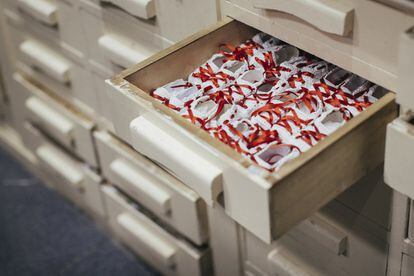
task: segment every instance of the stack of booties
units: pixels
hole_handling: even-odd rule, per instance
[[[156,89],[151,92],[152,96],[210,134],[269,171],[275,171],[288,161],[297,157],[375,102],[381,88],[358,76],[301,51],[294,47],[264,33],[259,33],[249,40],[236,47],[229,45],[222,45],[216,54],[189,75],[187,79],[179,79]]]

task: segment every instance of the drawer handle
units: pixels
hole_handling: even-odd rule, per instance
[[[156,119],[152,117],[150,113],[146,113],[133,120],[130,124],[130,128],[132,144],[138,151],[162,164],[167,168],[188,186],[194,190],[205,200],[208,205],[212,206],[223,189],[222,184],[222,170],[185,144],[180,141],[178,137],[174,137],[174,133],[166,130],[162,123],[158,126]]]
[[[98,44],[106,57],[114,63],[124,68],[127,68],[135,64],[140,62],[150,56],[153,53],[144,47],[140,49],[139,48],[140,45],[126,38],[121,37],[117,35],[112,34],[108,34],[99,38]],[[134,44],[134,48],[130,47]]]
[[[52,1],[48,0],[18,0],[17,2],[20,9],[29,14],[40,21],[49,25],[54,26],[58,24],[58,9],[56,5]]]
[[[131,243],[138,243],[141,250],[146,250],[150,251],[151,257],[157,258],[160,264],[164,264],[164,266],[169,267],[173,267],[175,263],[176,248],[168,242],[163,239],[156,234],[153,230],[149,229],[141,222],[134,218],[130,215],[126,213],[120,213],[116,218],[117,222],[132,238],[126,242]]]
[[[171,196],[159,186],[149,174],[139,172],[137,168],[131,165],[127,161],[120,159],[116,159],[110,163],[110,170],[119,178],[118,183],[113,183],[119,185],[127,191],[136,196],[138,201],[148,208],[161,214],[166,214],[170,211],[171,205],[170,206]]]
[[[331,251],[335,254],[340,255],[345,255],[347,250],[347,234],[346,234],[327,221],[323,218],[317,215],[315,215],[310,218],[304,221],[302,225],[306,227],[304,235],[306,235],[310,238],[321,244]]]
[[[290,275],[295,276],[299,275],[301,276],[320,275],[314,273],[310,267],[303,262],[299,260],[296,256],[287,250],[284,250],[284,248],[276,248],[268,254],[267,258],[270,266],[270,270],[276,275]]]
[[[40,43],[36,41],[32,40],[27,40],[20,44],[19,48],[21,52],[26,58],[30,63],[29,65],[35,68],[38,68],[47,74],[51,77],[62,83],[70,83],[70,72],[71,66],[70,62],[63,57],[56,53],[52,50]]]
[[[50,106],[39,99],[35,97],[31,97],[25,101],[25,106],[31,113],[35,117],[40,120],[39,124],[46,124],[55,135],[63,141],[69,145],[71,144],[73,139],[72,136],[75,127],[73,123],[60,113],[49,107]],[[30,120],[33,118],[27,118]]]
[[[143,19],[148,19],[154,17],[156,14],[155,1],[153,0],[102,0],[102,1],[111,3],[121,8],[131,14],[135,16],[139,17]]]
[[[257,8],[280,11],[294,15],[311,24],[321,30],[330,33],[342,36],[346,36],[353,31],[354,17],[354,8],[347,0],[254,0],[254,6]]]
[[[83,173],[69,160],[67,156],[63,153],[57,150],[46,145],[43,145],[36,149],[36,154],[39,158],[45,164],[54,171],[56,172],[69,182],[71,184],[75,186],[79,186],[84,179]]]

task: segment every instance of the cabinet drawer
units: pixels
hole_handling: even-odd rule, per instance
[[[92,166],[97,167],[97,163],[94,146],[92,138],[92,131],[94,124],[91,120],[72,105],[62,100],[35,83],[25,78],[19,74],[14,74],[15,84],[15,94],[19,94],[21,100],[18,104],[21,115],[21,120],[30,122],[35,125],[54,139],[63,146]]]
[[[38,167],[46,173],[56,190],[77,205],[85,210],[94,217],[99,219],[103,219],[105,214],[100,187],[102,181],[101,177],[94,172],[85,164],[76,159],[60,148],[48,139],[35,127],[29,123],[25,123],[24,127],[27,131],[25,141],[28,148],[33,151],[38,160]]]
[[[93,66],[111,76],[130,66],[139,62],[156,53],[162,49],[172,44],[172,42],[162,37],[159,33],[158,27],[155,21],[151,20],[139,20],[120,9],[112,6],[105,5],[102,7],[90,2],[84,1],[80,8],[81,17],[83,24],[89,51],[89,55]]]
[[[200,197],[186,186],[149,160],[118,139],[106,132],[95,132],[94,134],[103,175],[112,184],[116,186],[146,208],[164,222],[170,225],[197,244],[200,245],[207,241],[207,229],[206,208],[204,203]]]
[[[115,188],[105,185],[102,189],[108,212],[110,226],[116,236],[136,253],[164,275],[211,275],[210,253],[209,249],[197,249],[185,241],[174,236],[167,232],[128,202]]]
[[[83,32],[78,31],[82,29],[81,21],[79,19],[79,14],[76,5],[65,0],[6,0],[6,8],[16,14],[24,28],[35,33],[46,34],[51,36],[55,40],[70,54],[81,59],[85,54],[86,46],[84,42],[84,37]]]
[[[207,26],[216,22],[220,16],[218,1],[192,0],[173,0],[167,1],[145,0],[136,1],[126,0],[91,0],[91,2],[103,9],[116,9],[128,14],[128,21],[134,22],[138,26],[160,35],[171,41],[177,41]]]
[[[414,271],[414,258],[409,256],[410,255],[403,254],[401,272],[401,276],[406,276],[413,275]]]
[[[268,33],[317,56],[363,77],[388,89],[398,92],[398,62],[400,35],[414,26],[414,17],[376,2],[355,0],[328,1],[314,0],[309,1],[271,0],[222,0],[222,13]],[[342,26],[345,34],[332,28],[336,26]],[[412,50],[408,55],[412,56]]]
[[[384,173],[385,181],[390,187],[406,195],[411,198],[414,198],[414,189],[413,184],[414,174],[412,171],[412,164],[414,164],[414,158],[413,154],[414,150],[414,116],[410,111],[395,120],[387,126],[386,154],[385,155]]]
[[[244,255],[246,266],[257,269],[256,275],[385,275],[387,266],[388,246],[386,242],[387,233],[381,230],[374,224],[359,216],[338,203],[332,202],[319,212],[297,226],[276,242],[271,245],[265,244],[243,229],[242,239],[245,243],[245,251]],[[373,233],[381,233],[380,237]]]
[[[92,81],[91,73],[83,66],[64,53],[59,45],[44,37],[35,36],[13,24],[10,20],[7,26],[10,36],[12,49],[10,49],[11,53],[16,64],[14,65],[18,71],[30,76],[46,87],[78,105],[88,112],[92,113],[98,106],[96,92]]]
[[[164,51],[152,58],[125,71],[110,81],[114,90],[109,92],[112,104],[112,119],[117,135],[135,147],[138,151],[166,167],[178,178],[201,196],[211,207],[219,200],[230,216],[247,229],[268,242],[279,237],[293,226],[334,198],[368,172],[375,168],[383,161],[386,124],[396,116],[396,109],[392,92],[386,95],[358,116],[350,120],[346,125],[282,168],[278,172],[272,173],[262,170],[236,152],[187,121],[165,106],[154,100],[148,93],[164,84],[187,75],[213,54],[219,45],[226,43],[236,45],[255,34],[256,30],[237,21],[228,20],[201,32]],[[341,173],[336,172],[338,167],[342,168]]]

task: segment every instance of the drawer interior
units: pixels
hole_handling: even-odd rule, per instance
[[[396,117],[397,112],[393,93],[386,93],[382,97],[364,111],[295,159],[287,163],[275,172],[259,174],[266,183],[258,181],[256,176],[243,181],[241,177],[233,183],[225,179],[224,197],[227,212],[241,224],[267,241],[265,224],[270,223],[271,239],[279,237],[293,226],[330,201],[370,171],[371,171],[384,161],[385,125]],[[224,154],[232,163],[236,162],[245,169],[244,176],[251,175],[252,162],[202,129],[184,119],[174,111],[151,97],[150,93],[156,88],[180,78],[185,78],[198,67],[213,55],[222,44],[237,45],[254,36],[259,31],[238,21],[227,19],[214,26],[198,33],[139,64],[126,70],[112,80],[111,84],[128,96],[140,102],[144,99],[159,114],[173,121],[212,148]],[[255,207],[249,201],[256,202],[248,196],[250,189],[266,190],[261,198],[269,213],[258,216]],[[246,205],[252,205],[249,209]]]

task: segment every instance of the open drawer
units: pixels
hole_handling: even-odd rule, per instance
[[[386,125],[396,116],[396,107],[393,93],[387,94],[366,110],[312,148],[274,173],[270,173],[261,169],[229,147],[212,137],[208,133],[185,120],[170,109],[156,101],[148,94],[154,89],[164,84],[187,75],[211,56],[223,42],[236,45],[257,33],[256,30],[242,23],[228,19],[181,42],[153,57],[123,72],[109,82],[113,87],[113,91],[109,92],[112,102],[112,118],[117,134],[135,147],[138,151],[159,163],[201,196],[209,206],[214,206],[217,202],[225,207],[227,214],[263,240],[269,242],[281,236],[292,227],[334,198],[383,161]]]

